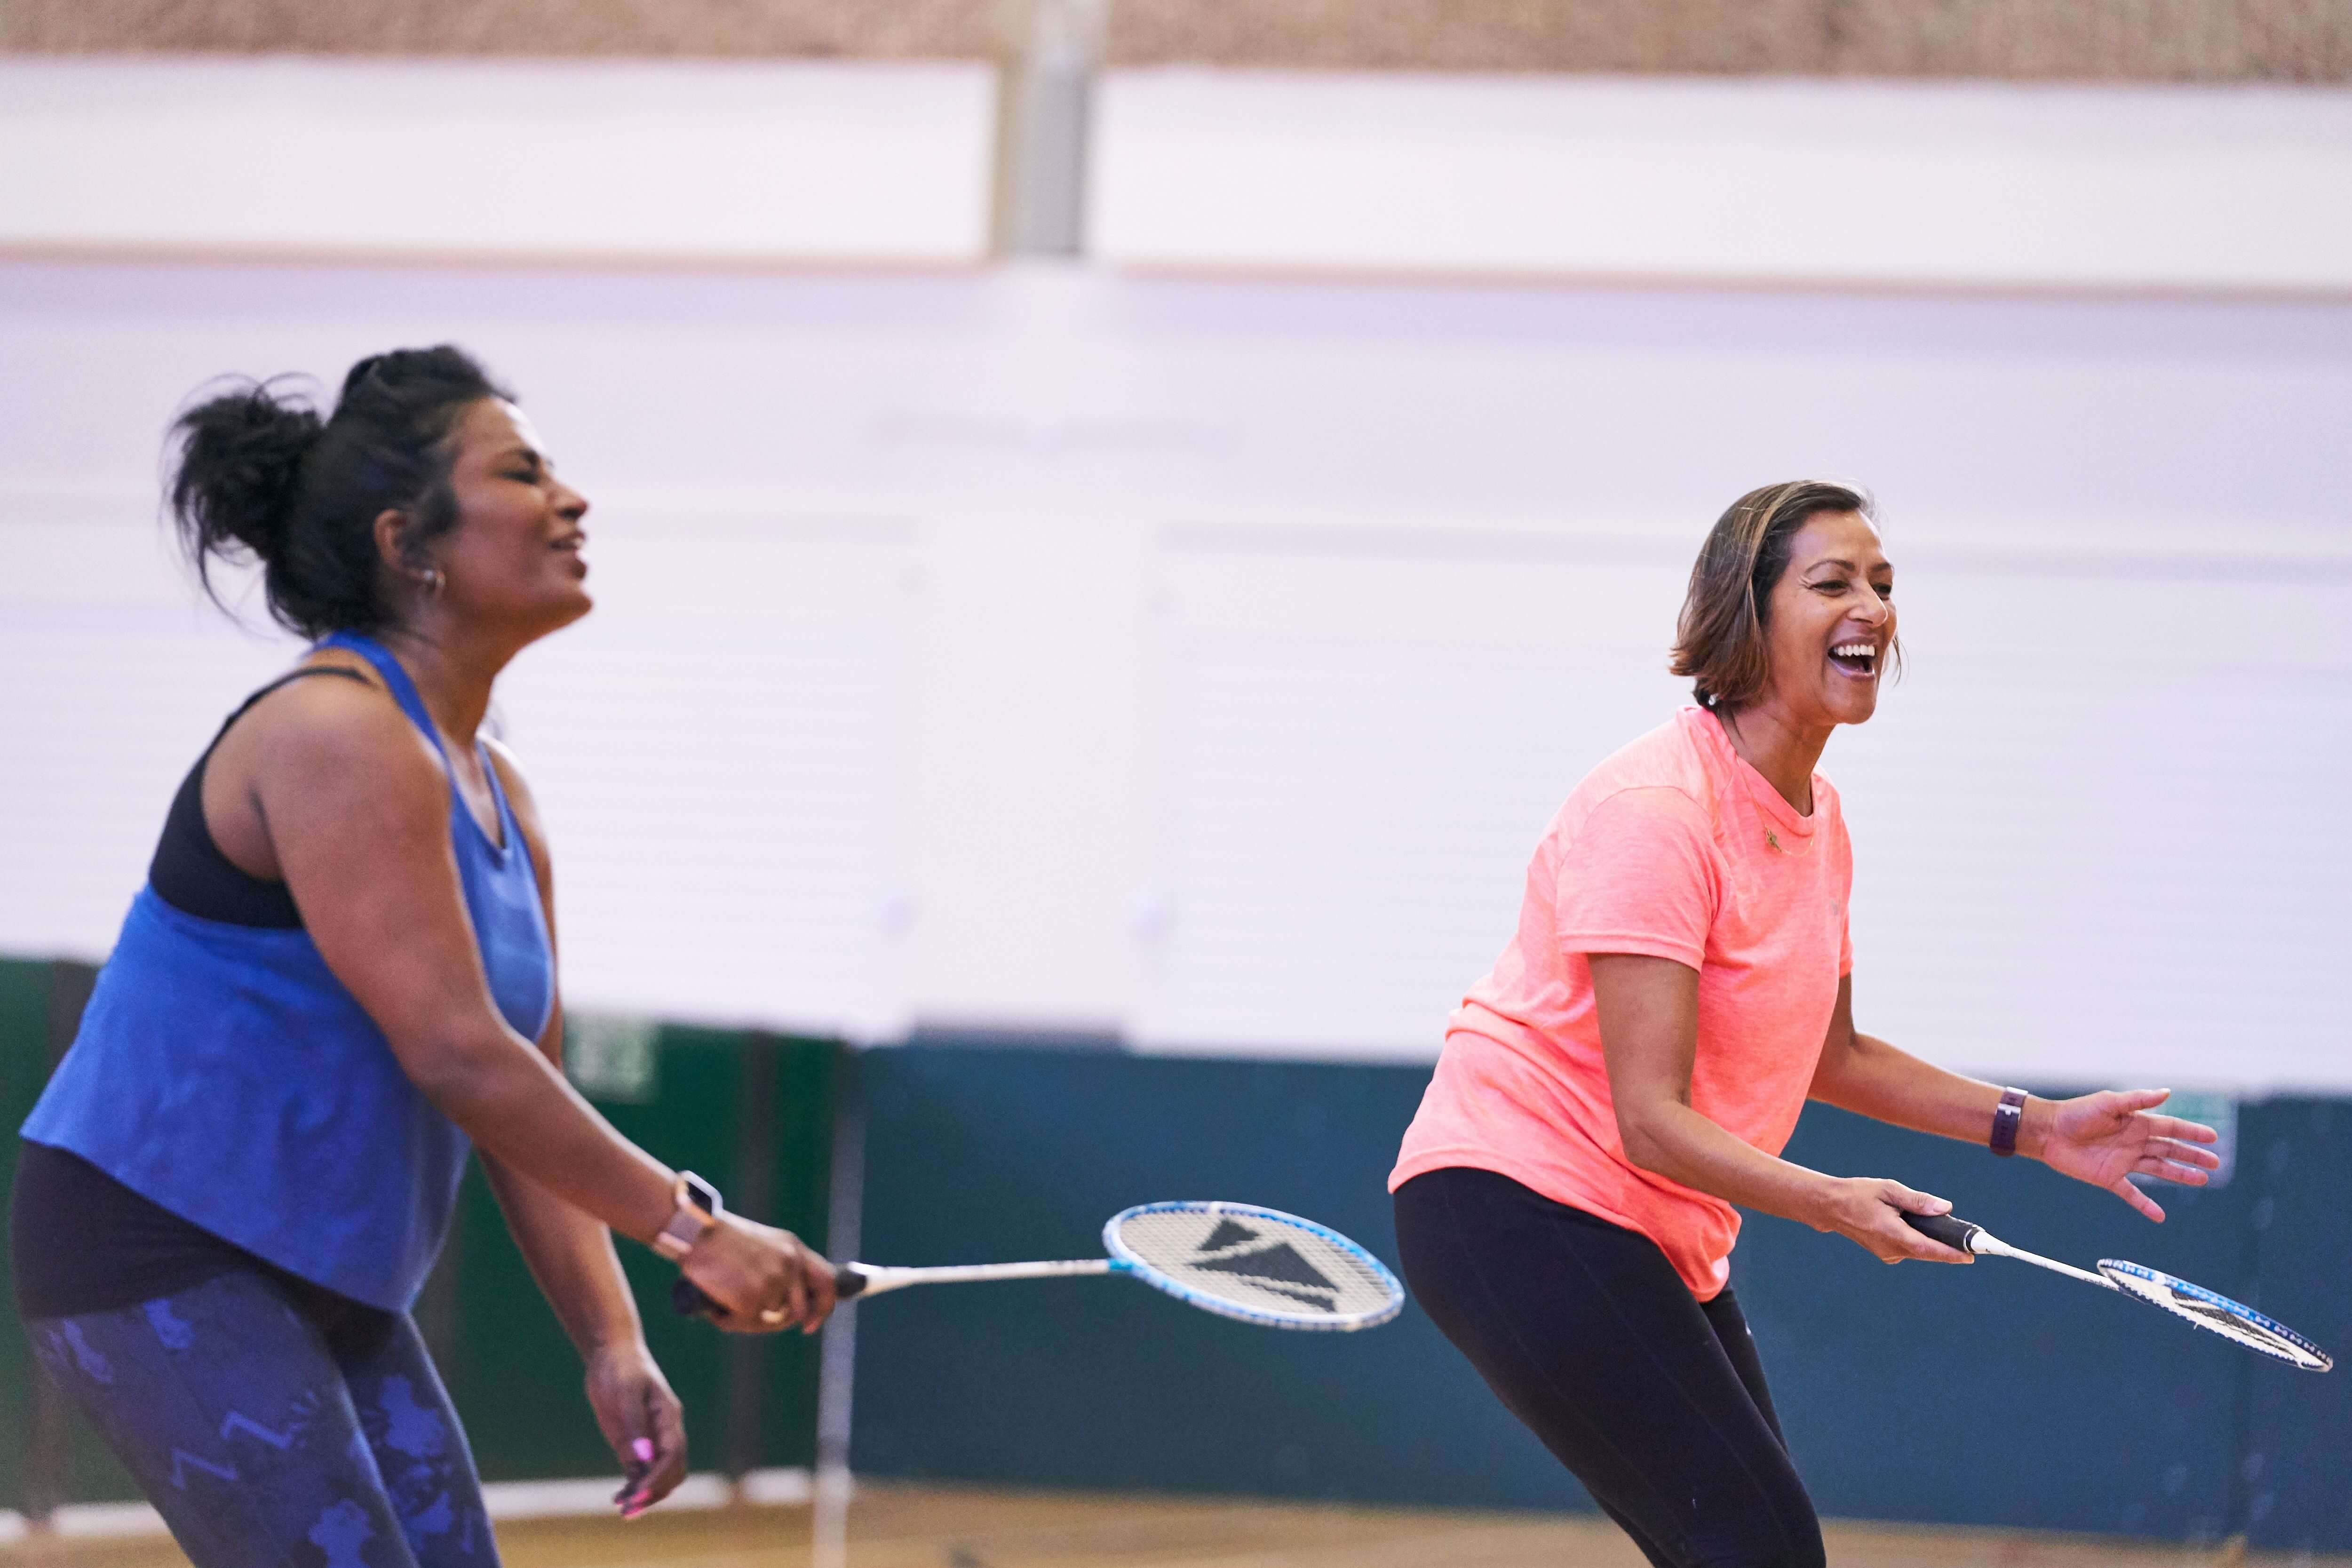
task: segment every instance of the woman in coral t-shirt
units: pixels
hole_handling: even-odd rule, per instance
[[[1443,1054],[1391,1176],[1402,1260],[1417,1300],[1495,1390],[1661,1567],[1822,1564],[1819,1523],[1786,1450],[1752,1341],[1727,1281],[1740,1205],[1843,1234],[1885,1260],[1969,1261],[1903,1223],[1950,1205],[1889,1179],[1830,1177],[1778,1158],[1808,1098],[1913,1129],[2033,1156],[2162,1219],[2132,1174],[2200,1185],[2216,1165],[2210,1129],[2151,1112],[2165,1090],[2107,1091],[2055,1103],[1944,1071],[1853,1027],[1848,929],[1852,857],[1836,793],[1813,769],[1833,728],[1872,716],[1882,670],[1898,657],[1891,573],[1864,496],[1837,485],[1799,481],[1750,491],[1716,522],[1694,568],[1671,668],[1694,679],[1697,703],[1604,761],[1578,786],[1535,851],[1516,936],[1453,1016]]]

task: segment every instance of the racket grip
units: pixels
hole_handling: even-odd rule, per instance
[[[1964,1252],[1973,1252],[1969,1242],[1981,1232],[1981,1227],[1950,1214],[1925,1215],[1906,1212],[1901,1216],[1906,1223],[1931,1239]]]
[[[670,1296],[673,1310],[678,1315],[688,1317],[718,1317],[718,1303],[681,1274],[672,1284]],[[835,1266],[835,1302],[853,1299],[866,1288],[867,1276],[847,1266]]]

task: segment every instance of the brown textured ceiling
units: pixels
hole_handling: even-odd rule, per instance
[[[1115,66],[1186,63],[1264,67],[1979,78],[2049,80],[2339,82],[2352,80],[2352,0],[1110,0],[1106,57]],[[276,52],[447,55],[990,58],[1024,0],[0,0],[0,52]]]
[[[2352,79],[2352,0],[1113,0],[1108,54],[1116,64],[1201,63],[1305,68],[1710,73],[2134,81],[2341,81]]]
[[[0,0],[0,52],[172,52],[495,56],[944,58],[994,58],[1004,8],[999,0]]]

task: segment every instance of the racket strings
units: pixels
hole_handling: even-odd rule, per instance
[[[1339,1319],[1381,1311],[1393,1305],[1397,1290],[1385,1272],[1346,1244],[1303,1224],[1260,1212],[1237,1214],[1177,1208],[1133,1214],[1116,1222],[1117,1240],[1129,1256],[1198,1293],[1262,1311]]]

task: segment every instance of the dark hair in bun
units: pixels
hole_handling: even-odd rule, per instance
[[[403,548],[412,552],[456,525],[458,511],[449,484],[454,430],[467,405],[487,397],[509,398],[471,356],[452,345],[371,355],[352,367],[331,415],[323,420],[299,391],[278,380],[247,383],[187,408],[172,426],[178,447],[168,494],[181,540],[209,591],[208,565],[215,558],[258,560],[272,616],[289,629],[314,638],[336,630],[375,632],[393,618],[393,598],[383,592],[373,521],[387,509],[410,516]]]

